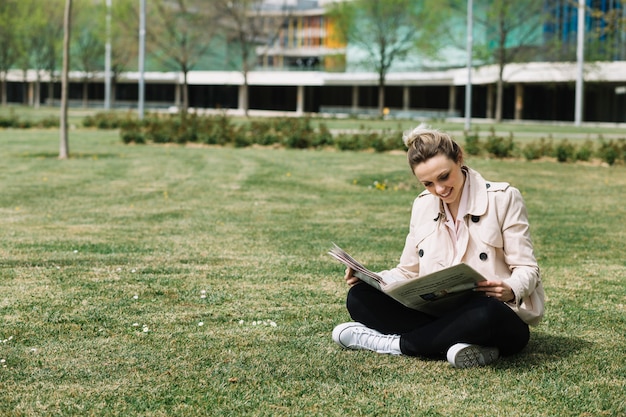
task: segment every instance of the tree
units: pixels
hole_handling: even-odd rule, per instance
[[[76,24],[77,30],[75,34],[72,53],[78,68],[82,71],[83,75],[82,103],[83,107],[88,107],[89,91],[89,82],[95,73],[104,67],[105,39],[105,28],[104,30],[105,19],[104,8],[95,5],[84,0],[82,3],[76,4],[82,7],[76,7]]]
[[[153,12],[149,14],[151,20],[147,30],[148,45],[157,58],[167,65],[175,69],[180,70],[183,76],[182,97],[182,113],[186,114],[189,104],[187,75],[210,50],[211,40],[217,27],[213,10],[213,0],[155,0],[150,4],[154,6]]]
[[[56,58],[58,47],[58,40],[61,36],[63,25],[62,6],[59,13],[59,6],[62,0],[51,0],[42,4],[36,0],[28,0],[20,2],[22,21],[18,32],[20,48],[20,56],[18,60],[24,71],[31,69],[36,71],[36,80],[33,93],[33,105],[38,108],[41,101],[41,74],[50,68],[50,61],[54,62],[50,74],[51,80],[56,66]]]
[[[57,74],[59,60],[62,52],[62,42],[64,26],[64,17],[63,19],[64,7],[58,7],[63,5],[64,0],[50,0],[39,6],[48,18],[40,36],[45,40],[41,58],[43,64],[42,69],[49,74],[48,92],[47,96],[50,101],[50,104],[54,104],[54,84]],[[32,1],[39,3],[37,0]]]
[[[0,2],[0,93],[2,106],[7,104],[7,78],[8,72],[17,61],[19,57],[18,28],[19,24],[18,5],[18,0],[4,0]]]
[[[495,114],[494,119],[499,123],[502,119],[504,81],[503,77],[506,64],[514,62],[522,62],[540,58],[546,51],[549,45],[543,41],[542,29],[548,18],[544,8],[544,0],[474,0],[474,53],[475,61],[484,64],[496,64],[498,69],[498,75],[496,86]],[[465,0],[449,0],[441,4],[456,15],[456,19],[465,18],[467,8]],[[486,115],[490,118],[492,109],[488,107]]]
[[[386,76],[394,63],[405,58],[412,51],[417,49],[429,55],[431,48],[436,48],[437,34],[437,27],[441,22],[435,14],[438,8],[432,6],[431,1],[405,0],[357,0],[350,2],[333,3],[329,14],[335,20],[340,35],[347,44],[358,47],[365,52],[366,57],[362,64],[371,68],[378,74],[378,111],[382,116],[384,108]]]
[[[59,159],[65,159],[69,158],[69,147],[68,128],[67,124],[68,120],[68,102],[70,55],[71,22],[72,4],[72,0],[66,0],[64,11],[64,22],[63,26],[64,30],[63,45],[63,57],[62,80],[61,106],[60,125],[60,148]]]
[[[592,20],[591,26],[587,31],[587,39],[588,45],[586,49],[587,60],[602,61],[626,60],[626,41],[625,37],[626,29],[626,16],[622,8],[615,7],[607,10],[603,10],[598,8],[588,8],[586,13]]]
[[[623,7],[620,7],[619,2],[587,2],[585,9],[585,60],[590,61],[603,61],[626,60],[626,39],[624,35],[626,31],[626,18]],[[577,43],[577,25],[571,21],[577,18],[578,0],[569,0],[571,1],[558,2],[548,9],[548,16],[544,30],[546,39],[553,43],[555,47],[550,55],[551,60],[570,61],[576,61]]]
[[[244,111],[247,118],[249,109],[249,99],[248,94],[249,88],[248,77],[249,73],[255,66],[257,57],[256,50],[260,45],[270,46],[277,37],[282,24],[285,19],[289,19],[290,14],[285,0],[277,14],[264,14],[264,0],[214,0],[216,11],[219,17],[220,25],[224,30],[229,46],[235,49],[239,60],[238,65],[243,77],[243,83],[240,106]],[[233,59],[230,64],[233,65]]]
[[[111,47],[111,104],[113,105],[115,101],[117,80],[122,72],[128,70],[131,66],[131,62],[136,61],[138,54],[138,42],[137,38],[139,17],[134,13],[134,8],[135,0],[115,0],[112,4]]]
[[[17,14],[13,18],[21,22],[15,29],[17,50],[17,55],[16,64],[22,72],[22,76],[23,80],[22,85],[22,104],[26,105],[29,104],[29,96],[28,91],[29,87],[28,78],[28,72],[31,67],[31,49],[33,46],[31,42],[33,39],[28,29],[30,23],[34,23],[34,19],[30,13],[30,4],[28,1],[19,3]],[[22,24],[27,21],[29,24]]]
[[[484,12],[478,14],[477,20],[486,30],[487,37],[482,47],[483,54],[488,60],[497,64],[498,68],[498,77],[496,86],[495,121],[502,122],[502,116],[504,82],[503,77],[505,66],[512,62],[528,61],[532,56],[537,56],[538,47],[541,45],[542,27],[545,22],[543,4],[544,0],[519,0],[512,2],[508,0],[496,0],[494,1],[487,1],[488,5],[484,8]]]

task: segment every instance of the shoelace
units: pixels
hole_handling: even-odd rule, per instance
[[[355,340],[354,344],[359,347],[381,353],[387,353],[392,351],[392,342],[398,337],[395,335],[384,335],[367,328],[357,328],[353,329]]]

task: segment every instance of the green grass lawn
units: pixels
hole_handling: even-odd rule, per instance
[[[455,370],[445,362],[341,350],[329,337],[335,324],[349,320],[344,305],[343,267],[326,254],[333,240],[375,270],[395,266],[403,245],[413,199],[419,191],[401,154],[187,146],[124,146],[116,132],[77,130],[70,132],[71,159],[59,162],[57,130],[0,130],[0,315],[0,415],[5,416],[357,416],[626,416],[626,207],[626,166],[474,159],[467,162],[489,179],[507,181],[521,189],[527,203],[547,297],[547,315],[522,353],[485,368]],[[387,184],[385,191],[372,186],[376,181]]]

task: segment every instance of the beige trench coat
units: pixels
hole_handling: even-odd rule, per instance
[[[486,181],[478,172],[468,168],[463,169],[467,169],[470,186],[470,194],[468,202],[468,214],[464,219],[469,231],[469,239],[463,255],[460,259],[478,271],[489,280],[503,280],[511,287],[515,295],[515,301],[506,304],[525,322],[531,325],[538,324],[544,313],[544,294],[539,269],[533,251],[526,208],[520,191],[506,183]],[[404,249],[397,267],[380,273],[387,280],[409,279],[431,273],[452,265],[454,255],[453,242],[445,224],[445,213],[441,200],[427,191],[423,191],[414,201],[409,231]]]

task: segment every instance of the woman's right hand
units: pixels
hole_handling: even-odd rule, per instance
[[[353,286],[359,283],[360,281],[361,280],[354,276],[354,271],[351,267],[346,267],[344,279],[349,286]]]

